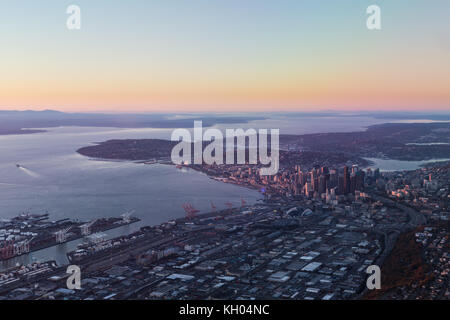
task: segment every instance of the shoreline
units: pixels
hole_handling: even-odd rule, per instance
[[[13,259],[23,256],[30,255],[35,252],[53,247],[61,245],[74,241],[85,238],[86,235],[79,234],[81,235],[74,235],[68,238],[64,241],[60,243],[56,242],[57,243],[46,243],[38,246],[34,246],[27,252],[21,252],[21,253],[5,259],[0,258],[0,264],[5,263]],[[94,232],[90,233],[92,234],[104,232],[110,230],[118,229],[118,228],[130,225],[142,221],[138,218],[134,217],[133,216],[129,222],[123,222],[119,224],[113,224],[102,227]]]
[[[333,132],[333,131],[309,134],[282,134],[279,138],[280,143],[281,165],[303,164],[337,166],[349,162],[357,163],[361,166],[370,166],[368,158],[383,161],[429,162],[450,159],[450,141],[446,133],[450,131],[450,123],[444,122],[427,124],[417,123],[386,123],[368,126],[364,131]],[[91,159],[118,160],[146,162],[161,162],[170,161],[171,150],[180,142],[165,139],[147,138],[124,139],[116,138],[78,148],[76,152]],[[207,146],[205,141],[203,147]]]

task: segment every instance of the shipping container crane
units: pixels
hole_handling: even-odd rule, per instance
[[[91,228],[93,224],[98,220],[96,219],[92,221],[87,223],[80,226],[81,232],[82,235],[86,236],[91,234],[92,232]]]
[[[56,242],[59,243],[63,243],[67,241],[68,234],[67,236],[68,231],[73,227],[71,226],[67,228],[56,232],[55,234]]]
[[[3,259],[8,259],[14,256],[14,241],[4,241],[3,246],[4,247],[0,248],[0,257]]]
[[[36,238],[34,235],[33,237],[25,241],[25,245],[24,243],[25,247],[24,248],[26,253],[29,253],[30,251],[30,245],[32,241]]]
[[[14,254],[15,256],[30,252],[30,244],[32,240],[34,240],[35,237],[30,238],[32,239],[28,239],[14,245]]]
[[[187,219],[191,219],[194,218],[199,211],[200,210],[195,209],[191,204],[187,202],[188,203],[184,203],[182,206],[186,213],[186,217]]]
[[[130,220],[131,215],[136,211],[132,210],[126,212],[121,215],[122,219],[122,222],[128,224],[131,222],[131,218]]]

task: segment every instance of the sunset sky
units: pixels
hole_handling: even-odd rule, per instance
[[[152,112],[159,111],[222,111],[383,110],[450,110],[450,0],[440,0],[224,0],[1,0],[0,8],[0,109],[55,109],[63,111]],[[369,31],[366,27],[366,8],[372,4],[380,5],[382,15],[382,31]],[[69,31],[66,27],[66,7],[71,4],[80,5],[82,17],[81,31]]]

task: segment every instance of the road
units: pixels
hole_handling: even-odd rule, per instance
[[[381,266],[386,258],[390,254],[394,247],[396,243],[398,237],[402,232],[416,228],[421,225],[423,225],[426,223],[426,219],[423,215],[412,208],[399,203],[391,199],[375,194],[371,194],[371,197],[375,200],[394,207],[408,214],[409,218],[409,222],[401,227],[400,229],[395,227],[387,229],[381,230],[375,227],[375,231],[384,235],[385,243],[385,248],[381,254],[374,263],[379,266]],[[362,299],[368,291],[366,287],[360,295],[359,295],[358,299]]]
[[[426,219],[424,215],[412,208],[399,203],[391,199],[377,195],[371,193],[371,197],[375,200],[379,201],[385,204],[388,204],[397,208],[403,211],[409,215],[410,221],[404,227],[402,231],[415,228],[426,223]]]

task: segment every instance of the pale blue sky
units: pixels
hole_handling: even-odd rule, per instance
[[[60,105],[70,108],[121,108],[128,101],[138,109],[159,104],[178,105],[184,101],[191,105],[214,102],[226,109],[228,105],[257,105],[262,102],[298,105],[300,109],[315,105],[326,106],[336,100],[336,107],[354,107],[366,96],[382,105],[403,106],[418,100],[419,107],[428,101],[436,108],[444,108],[450,102],[445,79],[450,84],[450,0],[321,0],[161,0],[157,1],[141,0],[0,0],[1,75],[0,107],[28,105],[34,101],[37,107]],[[382,12],[382,31],[371,32],[366,29],[366,7],[371,4],[380,5]],[[65,9],[71,4],[79,5],[82,13],[82,30],[67,31]],[[399,85],[398,92],[390,92],[383,102],[381,83],[371,83],[370,72],[382,79],[381,69],[386,70],[386,77]],[[410,90],[422,94],[413,101],[407,100]],[[334,84],[349,83],[338,92],[331,89]],[[435,75],[437,88],[428,88],[427,84]],[[361,88],[349,89],[358,85],[358,77],[363,78]],[[410,83],[415,75],[424,80]],[[398,80],[401,73],[405,76],[405,84]],[[330,99],[320,100],[320,91]],[[52,96],[49,87],[59,91]],[[374,103],[362,107],[373,108]],[[21,100],[21,91],[27,96]],[[173,102],[169,96],[178,97]]]

